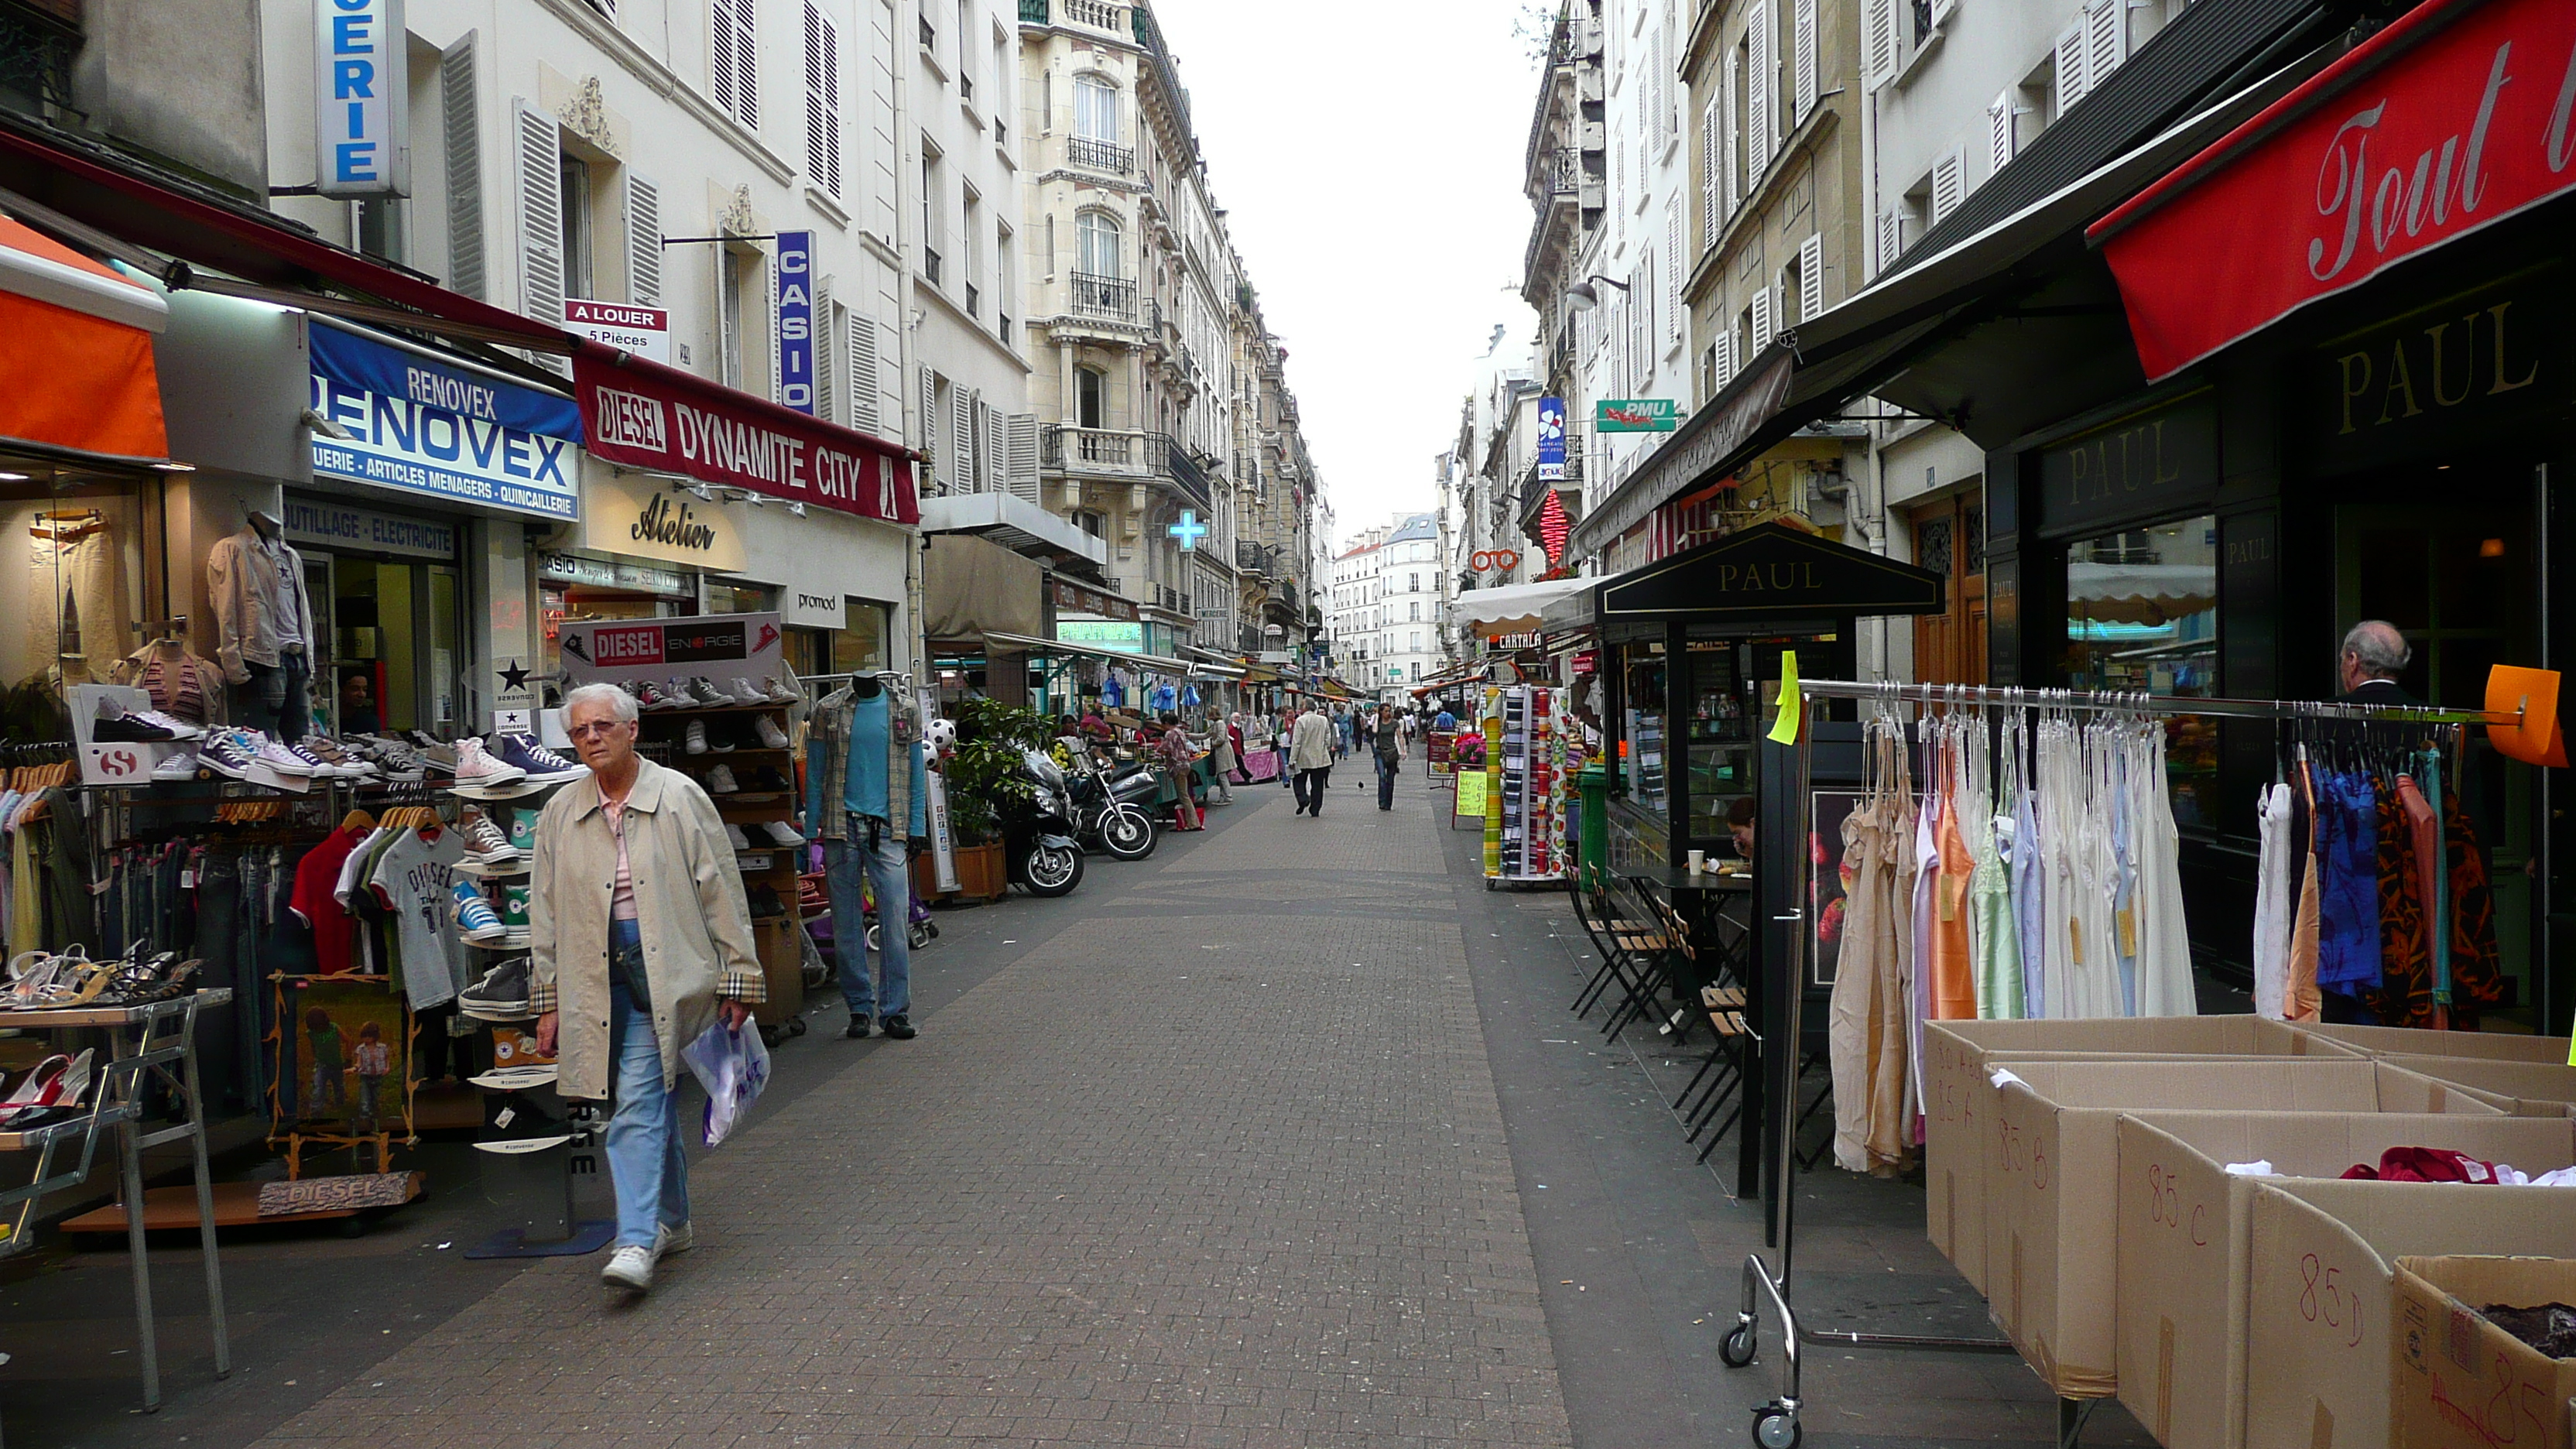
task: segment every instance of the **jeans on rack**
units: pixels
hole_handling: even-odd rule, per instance
[[[906,844],[890,827],[853,815],[845,819],[846,838],[823,841],[838,973],[846,1005],[853,1015],[907,1015],[909,1011],[909,887]],[[868,967],[862,878],[878,903],[880,972],[872,982]]]
[[[614,1104],[605,1139],[617,1207],[617,1246],[653,1247],[661,1226],[677,1226],[689,1222],[686,1163],[681,1141],[677,1083],[665,1086],[660,1050],[650,1013],[635,1002],[623,983],[612,972],[610,996]]]

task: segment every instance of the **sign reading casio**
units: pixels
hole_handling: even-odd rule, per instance
[[[317,192],[326,197],[355,198],[409,195],[409,163],[407,38],[403,0],[314,0]]]

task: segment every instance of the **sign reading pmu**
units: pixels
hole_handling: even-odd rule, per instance
[[[815,387],[813,280],[812,268],[813,236],[812,231],[787,231],[778,233],[778,297],[777,302],[780,403],[810,416],[819,415]]]
[[[314,0],[317,192],[325,197],[407,196],[409,184],[407,35],[403,0]]]

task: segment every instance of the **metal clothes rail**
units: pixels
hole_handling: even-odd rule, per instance
[[[1767,1299],[1781,1324],[1783,1392],[1755,1413],[1754,1439],[1766,1449],[1791,1449],[1801,1438],[1799,1345],[1964,1352],[2016,1352],[2008,1340],[1815,1330],[1799,1324],[1793,1300],[1796,1075],[1802,1049],[1800,994],[1808,969],[1809,934],[1803,902],[1812,900],[1814,864],[1808,851],[1800,848],[1792,905],[1771,921],[1788,927],[1794,945],[1782,970],[1766,972],[1765,991],[1786,992],[1780,1044],[1791,1090],[1768,1094],[1764,1106],[1777,1175],[1778,1264],[1776,1273],[1758,1251],[1746,1258],[1737,1323],[1721,1344],[1720,1358],[1731,1369],[1751,1364],[1757,1344],[1760,1303]],[[1793,840],[1811,833],[1812,700],[1843,699],[1954,710],[1988,708],[2297,721],[2520,726],[2530,709],[2527,696],[2511,713],[2452,710],[2426,706],[2166,696],[2135,692],[1801,679]],[[2059,1399],[2058,1432],[2061,1449],[2073,1449],[2097,1400]]]

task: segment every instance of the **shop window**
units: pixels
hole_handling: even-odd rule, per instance
[[[705,588],[706,612],[712,614],[773,612],[778,606],[779,590],[775,587],[757,584],[710,581]]]
[[[2070,546],[2067,570],[2067,671],[2069,687],[2079,690],[2145,691],[2162,696],[2205,697],[2216,694],[2218,549],[2216,517],[2205,516],[2082,540]],[[2167,764],[2177,825],[2208,826],[2216,821],[2216,733],[2210,722],[2192,715],[2169,718]]]
[[[889,646],[892,606],[849,596],[846,600],[844,628],[832,637],[831,673],[859,673],[890,668]]]

